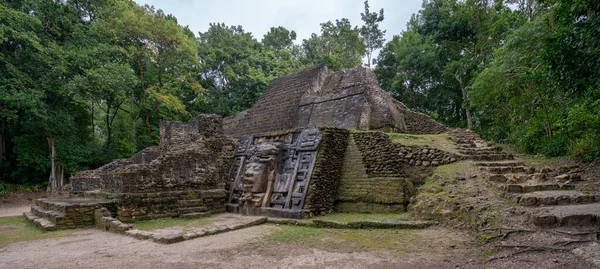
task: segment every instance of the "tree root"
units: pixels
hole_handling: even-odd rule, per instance
[[[573,233],[564,231],[554,230],[553,229],[552,233],[559,234],[574,236],[587,235],[594,235],[598,236],[599,233],[600,235],[600,231],[584,232]]]
[[[486,243],[494,240],[499,238],[504,239],[508,238],[508,236],[514,233],[534,232],[537,232],[534,230],[519,229],[507,228],[490,228],[482,230],[485,231],[495,231],[497,230],[500,234],[490,237],[486,239]],[[503,230],[507,232],[503,233],[502,232]]]
[[[568,251],[568,249],[560,248],[555,248],[539,246],[516,245],[499,245],[498,248],[525,248],[517,251],[504,256],[496,257],[488,259],[487,262],[490,262],[496,260],[503,259],[515,256],[524,253],[531,252],[552,251]]]
[[[571,241],[561,241],[553,243],[553,245],[560,245],[564,247],[565,247],[571,244],[582,243],[586,243],[597,242],[597,240],[575,240]]]

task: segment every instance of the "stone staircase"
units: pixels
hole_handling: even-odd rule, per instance
[[[501,147],[497,146],[493,142],[488,142],[482,139],[474,132],[463,129],[455,129],[450,132],[456,139],[455,141],[458,147],[459,152],[462,156],[463,159],[478,161],[495,161],[512,160],[515,158],[510,154],[503,152]]]
[[[28,220],[44,230],[66,229],[93,226],[95,222],[94,217],[94,211],[98,208],[103,207],[108,208],[111,212],[116,212],[116,205],[111,200],[80,198],[58,199],[49,199],[44,198],[40,199],[36,199],[34,205],[32,205],[30,212],[25,212],[24,215]]]
[[[503,152],[501,148],[483,140],[473,131],[459,129],[450,132],[455,138],[460,151],[465,159],[475,160],[478,167],[489,175],[488,179],[504,191],[504,196],[517,204],[525,207],[533,224],[541,228],[553,228],[560,227],[577,229],[581,228],[600,227],[600,191],[593,189],[586,189],[581,182],[580,169],[576,166],[567,166],[556,168],[535,168],[526,166],[523,162],[514,159],[513,155]]]
[[[179,210],[179,217],[182,218],[188,218],[186,219],[206,217],[211,215],[211,212],[208,211],[207,207],[205,207],[202,199],[186,199],[184,200],[178,200]]]

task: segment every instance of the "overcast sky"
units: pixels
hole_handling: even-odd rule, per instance
[[[172,14],[177,18],[180,25],[188,25],[195,34],[207,31],[210,22],[222,22],[228,25],[241,25],[246,32],[251,32],[254,37],[260,41],[270,28],[280,26],[296,31],[298,44],[304,39],[309,38],[312,33],[320,33],[320,23],[343,18],[348,18],[353,26],[362,24],[360,13],[364,11],[363,0],[211,0],[134,0],[141,5],[147,4],[163,10],[166,14]],[[392,40],[393,35],[401,34],[412,14],[417,12],[421,6],[422,0],[370,0],[369,3],[371,12],[378,11],[383,7],[385,19],[380,25],[381,30],[387,30],[386,41]]]

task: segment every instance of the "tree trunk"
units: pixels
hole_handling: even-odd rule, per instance
[[[135,107],[135,97],[132,93],[131,98],[131,108],[130,110],[132,122],[131,137],[131,139],[134,145],[136,145],[136,124],[137,116],[134,111]]]
[[[468,93],[466,89],[463,84],[463,81],[460,75],[457,71],[454,75],[458,83],[461,90],[462,95],[463,105],[465,112],[467,123],[467,129],[472,130],[473,125],[472,127],[471,111],[467,104],[465,105],[468,99]]]
[[[90,109],[91,107],[91,121],[92,131],[91,136],[92,144],[95,140],[95,134],[94,117],[94,104],[92,100],[91,104]]]
[[[466,102],[468,98],[468,94],[465,88],[462,87],[462,83],[461,86],[461,88],[463,100],[463,104],[465,111],[467,122],[467,129],[472,130],[473,126],[471,116],[471,111],[468,105],[464,105]]]
[[[108,149],[110,148],[111,140],[111,134],[110,109],[110,104],[107,104],[107,106],[105,118],[106,123],[107,135],[106,148]]]
[[[4,136],[5,130],[5,124],[4,120],[1,120],[0,123],[0,163],[1,163],[7,159],[6,153],[6,149],[5,134]]]
[[[48,144],[51,155],[51,171],[49,179],[49,184],[47,190],[49,192],[58,192],[62,186],[64,182],[64,168],[61,164],[57,166],[55,161],[56,157],[55,137],[47,137]]]

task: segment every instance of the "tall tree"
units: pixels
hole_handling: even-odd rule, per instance
[[[207,103],[196,108],[198,112],[205,112],[229,115],[250,108],[266,88],[270,80],[294,71],[300,66],[288,48],[294,35],[283,27],[273,28],[263,41],[269,46],[264,46],[253,37],[251,33],[245,32],[241,26],[227,26],[221,23],[211,23],[207,31],[199,34],[199,55],[201,62],[199,75],[206,92],[200,95]]]
[[[297,36],[295,31],[290,31],[283,27],[279,26],[280,27],[271,27],[270,31],[266,34],[264,36],[262,40],[262,44],[266,47],[276,50],[291,49],[293,45],[293,41],[296,40],[296,36]]]
[[[360,29],[360,35],[363,37],[365,44],[367,60],[367,65],[370,69],[371,65],[372,53],[376,50],[382,48],[385,41],[384,35],[387,31],[379,29],[379,23],[384,20],[384,12],[383,8],[378,12],[369,12],[369,7],[368,0],[364,1],[364,13],[361,13],[361,18],[364,24]],[[375,64],[375,59],[373,59],[373,64]]]
[[[335,24],[330,21],[321,24],[321,35],[312,34],[310,38],[304,40],[302,45],[304,57],[303,60],[307,65],[326,62],[332,70],[338,70],[344,68],[350,68],[361,64],[363,55],[365,54],[365,45],[357,27],[352,27],[348,19],[344,18],[340,20],[336,20]]]

